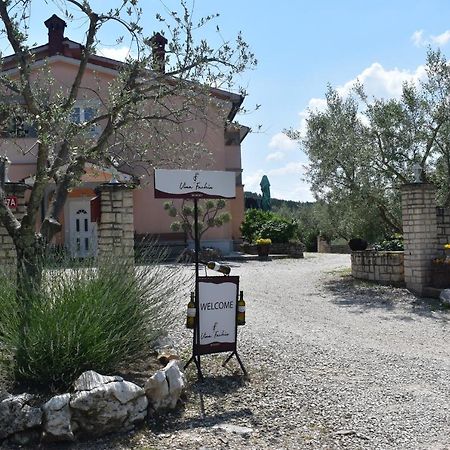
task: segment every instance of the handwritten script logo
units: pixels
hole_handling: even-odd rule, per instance
[[[197,191],[211,190],[215,188],[208,183],[209,182],[199,180],[200,175],[197,171],[193,177],[192,182],[186,181],[181,181],[179,186],[180,190]]]

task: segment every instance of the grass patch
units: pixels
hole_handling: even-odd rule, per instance
[[[152,342],[166,331],[179,318],[176,312],[179,299],[187,285],[187,277],[176,268],[159,264],[149,264],[143,267],[132,268],[119,261],[111,261],[99,269],[78,267],[66,270],[46,270],[42,287],[24,298],[23,303],[16,300],[15,286],[2,286],[0,293],[2,304],[0,315],[1,356],[0,369],[7,372],[10,379],[13,374],[17,382],[58,391],[67,388],[83,371],[91,369],[104,374],[108,374],[130,362],[149,354]]]
[[[339,268],[327,271],[326,272],[326,273],[336,275],[342,277],[347,277],[351,276],[351,267],[342,267],[344,268]]]

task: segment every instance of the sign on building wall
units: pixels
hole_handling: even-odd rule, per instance
[[[237,321],[236,323],[239,281],[239,277],[231,276],[225,277],[199,277],[198,282],[198,316],[199,320],[198,327],[199,338],[198,343],[194,345],[194,353],[198,355],[222,352],[236,351]]]
[[[6,196],[5,199],[5,205],[11,209],[17,209],[18,201],[16,196],[12,195],[10,196]]]
[[[190,170],[177,170],[155,169],[155,198],[235,198],[236,194],[235,185],[235,172],[218,171]]]

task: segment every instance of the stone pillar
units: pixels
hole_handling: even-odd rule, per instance
[[[437,229],[436,210],[435,189],[434,185],[422,183],[415,183],[405,185],[401,187],[402,200],[402,210],[404,245],[404,274],[406,287],[413,292],[419,295],[423,295],[424,288],[430,285],[431,261],[436,254],[437,240]]]
[[[331,246],[327,239],[320,235],[318,236],[317,237],[317,252],[320,253],[331,253]]]
[[[0,271],[12,277],[16,277],[17,265],[17,257],[15,247],[12,240],[7,231],[3,226],[0,226]],[[13,183],[9,182],[5,184],[5,192],[7,197],[12,197],[14,201],[17,200],[16,204],[12,205],[11,209],[15,216],[19,221],[23,218],[26,209],[25,198],[25,194],[29,187],[29,186],[23,183]]]
[[[134,234],[133,211],[133,188],[126,184],[120,183],[107,183],[99,186],[97,190],[101,198],[101,212],[100,221],[98,225],[98,257],[100,265],[103,261],[112,265],[114,259],[118,259],[121,264],[124,262],[134,266]]]

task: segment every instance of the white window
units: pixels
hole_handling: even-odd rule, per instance
[[[79,104],[77,103],[72,110],[70,117],[70,122],[80,124],[90,121],[95,118],[98,112],[98,108],[91,104],[87,105]],[[93,124],[88,131],[90,137],[97,137],[100,133],[100,128],[98,124]]]

